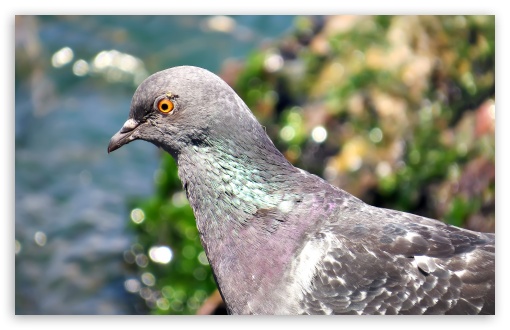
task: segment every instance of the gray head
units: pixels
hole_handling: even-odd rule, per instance
[[[113,151],[137,139],[145,140],[163,148],[174,156],[178,156],[182,151],[194,145],[207,144],[215,144],[224,139],[230,140],[239,138],[248,139],[247,143],[252,143],[256,140],[263,140],[266,144],[268,139],[265,132],[246,105],[224,81],[214,74],[204,69],[190,66],[179,66],[155,73],[142,82],[136,91],[132,99],[129,117],[119,132],[114,135],[110,141],[107,152]]]

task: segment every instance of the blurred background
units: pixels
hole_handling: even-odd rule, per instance
[[[198,65],[219,74],[238,92],[267,130],[274,142],[292,163],[323,178],[373,205],[415,213],[474,230],[495,232],[495,16],[42,16],[16,16],[15,30],[15,314],[195,314],[224,313],[206,257],[200,244],[194,219],[179,181],[174,160],[147,142],[135,142],[107,156],[106,149],[110,138],[126,120],[132,95],[138,84],[151,73],[177,65]]]

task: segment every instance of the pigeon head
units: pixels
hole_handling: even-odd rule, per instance
[[[109,153],[137,139],[148,141],[172,154],[177,156],[188,148],[199,145],[225,144],[221,141],[231,141],[241,136],[254,139],[264,138],[265,132],[245,104],[230,87],[224,81],[214,74],[204,69],[190,66],[179,66],[155,73],[142,82],[136,91],[132,99],[129,117],[119,132],[112,137],[108,146]],[[249,143],[254,141],[245,141]]]

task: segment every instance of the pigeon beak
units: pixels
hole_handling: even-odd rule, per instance
[[[108,146],[108,153],[112,152],[117,149],[118,149],[124,145],[127,144],[136,139],[132,135],[136,130],[136,128],[141,124],[135,120],[131,118],[125,122],[123,126],[111,139]]]

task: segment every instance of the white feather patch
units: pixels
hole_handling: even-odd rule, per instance
[[[283,213],[287,213],[291,211],[294,204],[292,201],[282,201],[278,206],[279,211]]]
[[[333,240],[337,241],[335,244],[339,244],[338,240],[333,235],[326,233],[324,237],[320,239],[312,239],[308,241],[297,258],[295,260],[292,273],[297,275],[295,279],[295,284],[292,290],[302,293],[310,290],[311,281],[315,274],[318,266],[324,259],[326,253],[330,247]]]

